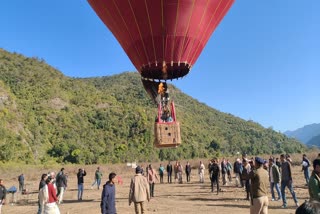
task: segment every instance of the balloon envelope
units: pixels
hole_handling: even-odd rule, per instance
[[[158,79],[160,80],[173,79],[185,76],[196,61],[207,42],[214,31],[232,5],[235,0],[88,0],[90,5],[116,38],[136,68],[144,79]]]

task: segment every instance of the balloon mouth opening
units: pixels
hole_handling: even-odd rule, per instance
[[[165,64],[158,63],[154,63],[148,64],[144,66],[140,69],[140,73],[143,79],[158,80],[168,80],[177,79],[182,77],[188,74],[191,68],[191,66],[187,63],[183,63],[173,62],[171,63],[163,63]]]

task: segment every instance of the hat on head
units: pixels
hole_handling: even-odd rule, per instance
[[[136,174],[141,173],[142,173],[143,169],[139,166],[137,166],[136,169]]]
[[[263,159],[259,157],[255,157],[255,162],[257,162],[259,164],[264,164],[264,159]]]

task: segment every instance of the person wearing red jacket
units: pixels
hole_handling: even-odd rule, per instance
[[[53,183],[53,179],[49,176],[46,181],[46,185],[47,184],[44,188],[46,188],[46,200],[45,204],[44,213],[56,214],[60,214],[59,207],[58,209],[57,203],[58,199],[56,195],[56,190]]]

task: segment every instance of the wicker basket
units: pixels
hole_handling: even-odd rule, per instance
[[[181,144],[180,127],[180,126],[179,122],[175,121],[177,122],[163,123],[155,123],[154,131],[155,133],[155,139],[154,143],[155,147],[160,148],[169,148],[176,147]]]

